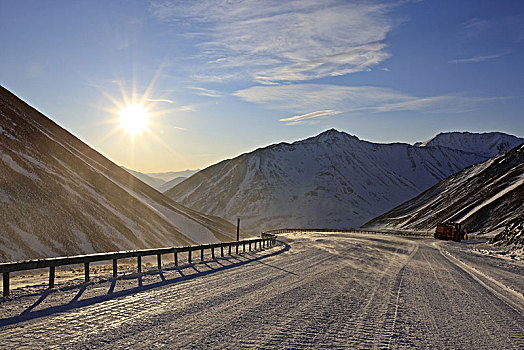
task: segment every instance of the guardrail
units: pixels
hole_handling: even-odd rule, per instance
[[[232,248],[235,247],[235,253],[238,254],[240,245],[244,246],[242,251],[246,252],[246,244],[251,252],[253,244],[256,251],[258,243],[259,249],[271,246],[275,244],[276,236],[269,233],[262,233],[261,238],[194,246],[178,247],[169,247],[157,249],[150,249],[112,252],[63,257],[49,258],[16,262],[0,263],[0,271],[3,276],[3,297],[9,296],[10,272],[22,271],[45,268],[49,268],[49,288],[54,288],[55,281],[56,267],[61,266],[80,264],[84,264],[84,279],[86,283],[90,280],[89,267],[90,263],[95,262],[112,260],[113,266],[113,277],[117,277],[118,267],[117,260],[127,258],[137,258],[137,267],[138,273],[142,273],[142,257],[156,255],[158,270],[162,270],[162,255],[169,254],[174,254],[174,264],[178,267],[179,253],[188,253],[188,263],[192,264],[192,252],[196,251],[200,251],[200,261],[204,261],[204,250],[211,250],[211,258],[215,260],[215,249],[220,248],[220,255],[224,258],[224,248],[228,248],[228,255],[232,255]]]
[[[286,228],[282,229],[278,229],[266,231],[261,234],[278,234],[296,232],[331,232],[354,233],[381,234],[385,234],[405,236],[422,237],[428,237],[433,235],[433,232],[427,231],[413,231],[391,230],[369,230],[357,228],[345,229],[330,229],[318,228],[314,229],[308,228]]]

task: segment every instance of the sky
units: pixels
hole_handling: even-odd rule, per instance
[[[502,132],[524,137],[524,1],[491,0],[363,1],[329,0],[266,1],[262,0],[118,1],[0,0],[0,84],[116,163],[141,172],[157,172],[201,169],[220,161],[274,143],[300,140],[333,128],[372,142],[418,142],[447,131]],[[119,123],[119,111],[132,102],[142,105],[149,115],[148,129],[133,136]]]

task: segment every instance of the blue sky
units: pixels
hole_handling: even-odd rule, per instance
[[[441,131],[501,131],[524,137],[524,1],[339,1],[335,0],[263,1],[259,0],[229,1],[0,1],[0,83],[115,162],[140,171],[151,172],[202,168],[224,159],[276,142],[299,140],[335,128],[374,142],[413,142],[426,140]],[[149,131],[132,138],[119,128],[115,112],[134,95],[152,113]]]

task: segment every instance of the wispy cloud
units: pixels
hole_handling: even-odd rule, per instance
[[[467,58],[456,59],[454,60],[449,61],[449,63],[471,63],[482,62],[502,57],[508,54],[508,52],[503,52],[499,53],[490,55],[480,55]]]
[[[385,44],[370,44],[352,48],[347,51],[327,56],[315,58],[304,62],[281,66],[265,71],[259,72],[255,79],[259,82],[264,83],[278,81],[302,81],[331,76],[339,76],[366,70],[370,67],[378,64],[391,55],[384,51]]]
[[[480,34],[485,30],[489,28],[490,24],[491,23],[487,20],[474,17],[462,23],[462,27],[466,32],[469,36],[477,36]]]
[[[144,99],[144,101],[151,102],[162,102],[172,104],[174,103],[174,101],[167,99],[159,99],[148,98]]]
[[[221,92],[214,90],[204,88],[200,87],[189,87],[189,89],[195,90],[197,95],[208,97],[217,98],[222,97],[223,95]]]
[[[289,125],[293,125],[301,123],[305,121],[306,120],[310,120],[315,118],[319,118],[331,116],[336,115],[341,113],[340,111],[332,110],[322,110],[324,111],[319,111],[307,113],[308,114],[299,115],[287,118],[280,119],[279,121],[284,122],[288,122],[285,124]]]
[[[200,59],[208,64],[210,76],[230,75],[234,71],[237,77],[248,76],[257,81],[270,84],[275,82],[298,81],[341,75],[367,70],[379,64],[389,57],[384,40],[395,24],[389,13],[396,2],[331,0],[318,1],[312,0],[293,0],[289,1],[271,0],[264,1],[256,0],[232,1],[228,0],[184,1],[173,2],[156,0],[152,2],[150,9],[152,15],[159,20],[181,25],[187,32],[192,32],[193,38],[198,38]],[[207,75],[204,70],[201,75]]]
[[[295,121],[323,116],[327,116],[342,113],[366,112],[377,113],[404,111],[415,111],[431,113],[436,112],[459,113],[478,109],[480,104],[495,99],[452,95],[426,96],[415,96],[391,89],[368,86],[342,86],[319,84],[296,84],[294,85],[264,86],[257,86],[237,91],[235,95],[249,102],[261,104],[270,108],[280,109],[297,113],[306,113],[280,121]],[[322,112],[334,111],[332,114]],[[311,110],[320,112],[310,112]]]

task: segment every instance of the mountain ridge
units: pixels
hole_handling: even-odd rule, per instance
[[[235,227],[225,220],[204,215],[172,201],[133,176],[4,88],[0,86],[0,189],[0,201],[2,205],[0,212],[0,261],[16,260],[109,251],[216,242],[222,240],[229,240],[234,237]]]
[[[523,144],[483,162],[469,167],[441,181],[418,196],[367,222],[363,227],[368,228],[379,228],[413,230],[433,230],[437,223],[447,221],[456,221],[464,223],[470,231],[484,233],[497,231],[508,226],[521,224],[524,220],[524,208],[522,204],[524,200],[524,142]]]
[[[252,231],[269,229],[282,226],[341,228],[357,227],[376,216],[417,195],[444,178],[468,166],[487,159],[473,152],[451,149],[440,145],[419,147],[403,143],[380,144],[361,140],[356,136],[330,129],[315,136],[290,143],[284,142],[267,146],[217,163],[195,174],[165,193],[174,200],[200,211],[231,219],[242,216],[246,229]]]

